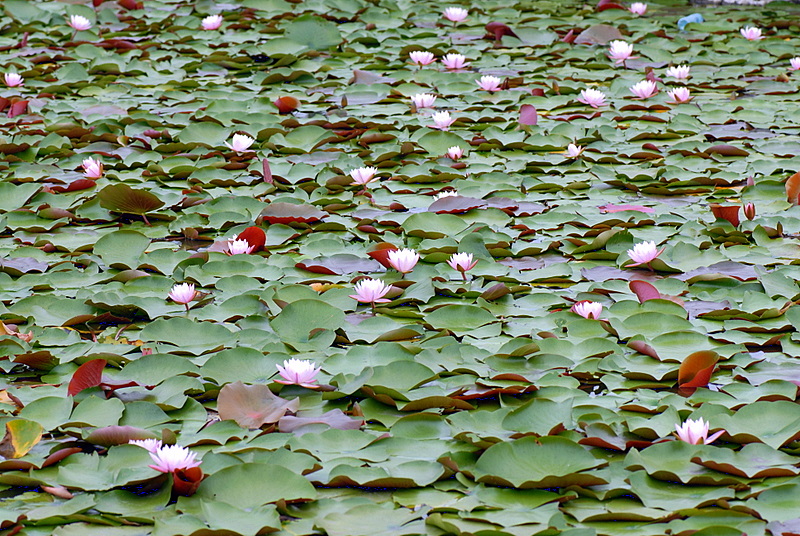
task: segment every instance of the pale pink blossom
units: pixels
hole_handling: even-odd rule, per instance
[[[587,319],[591,319],[598,320],[603,308],[601,303],[586,300],[575,302],[570,309],[573,312]]]
[[[672,66],[666,69],[666,75],[674,78],[677,80],[685,80],[689,78],[690,72],[690,65],[681,65],[677,66]]]
[[[629,8],[630,12],[637,15],[644,15],[647,10],[647,4],[640,2],[634,2]]]
[[[470,253],[456,253],[451,256],[447,263],[451,268],[461,273],[465,282],[466,280],[466,272],[472,269],[476,265],[478,261],[473,259],[473,255]]]
[[[568,144],[566,153],[569,158],[577,158],[581,155],[584,150],[584,148],[571,143],[572,144]]]
[[[694,445],[699,444],[711,444],[723,434],[725,430],[721,430],[708,437],[709,425],[702,417],[696,420],[688,419],[681,425],[676,425],[676,432],[679,439],[683,441]]]
[[[210,15],[202,19],[201,24],[203,30],[216,30],[220,28],[223,22],[223,16],[218,14],[216,15]]]
[[[365,185],[373,181],[378,179],[375,175],[378,171],[378,169],[374,167],[362,167],[353,170],[349,172],[350,175],[354,182],[350,184],[357,185]]]
[[[410,97],[414,105],[417,109],[428,108],[432,108],[437,98],[436,96],[431,94],[425,93],[414,94]]]
[[[129,444],[135,445],[145,449],[151,453],[155,453],[163,446],[161,440],[155,439],[145,439],[141,440],[129,440]]]
[[[421,67],[422,66],[430,64],[434,62],[435,58],[434,54],[428,51],[413,51],[409,53],[409,57],[411,61]]]
[[[433,114],[432,117],[434,124],[431,128],[439,129],[443,131],[447,131],[451,125],[455,122],[455,118],[452,118],[448,111],[441,111]]]
[[[685,103],[690,101],[692,97],[691,97],[689,89],[684,87],[680,87],[667,92],[672,102],[680,104],[681,103]]]
[[[623,63],[632,56],[633,49],[633,45],[621,40],[614,40],[609,43],[609,47],[608,54],[611,60],[615,60],[615,64]]]
[[[7,87],[18,87],[23,85],[24,81],[23,77],[17,73],[14,72],[4,73],[4,81]]]
[[[84,171],[83,175],[88,178],[93,179],[98,179],[102,177],[103,173],[103,165],[100,161],[90,157],[82,160],[82,167]]]
[[[605,100],[606,96],[603,92],[592,88],[588,88],[581,91],[580,98],[579,96],[578,101],[582,103],[590,106],[594,108],[597,108],[606,104]]]
[[[455,70],[462,69],[468,65],[465,55],[454,53],[444,55],[441,60],[446,69]]]
[[[251,145],[255,142],[255,139],[249,136],[241,134],[234,134],[232,139],[232,143],[225,142],[225,145],[234,151],[238,153],[244,152],[248,150]]]
[[[653,96],[657,93],[657,87],[656,83],[650,80],[643,80],[630,87],[630,91],[637,97],[642,99],[646,99]]]
[[[151,452],[150,456],[156,464],[148,466],[157,471],[164,473],[173,473],[178,470],[183,470],[199,466],[201,462],[196,460],[196,454],[187,448],[176,445],[167,445],[162,447],[155,452]]]
[[[466,9],[459,7],[449,7],[444,9],[443,15],[446,19],[455,23],[461,22],[468,17],[468,12]]]
[[[175,284],[170,291],[168,297],[177,303],[186,305],[195,299],[197,292],[195,289],[195,285],[190,283]]]
[[[796,58],[791,58],[790,61],[791,70],[800,70],[800,57],[794,57]]]
[[[251,254],[256,245],[250,245],[248,241],[244,239],[238,239],[234,237],[228,240],[226,253],[229,255],[246,254]]]
[[[447,150],[446,156],[455,161],[463,157],[463,149],[458,146],[452,146]]]
[[[654,241],[646,241],[635,245],[632,249],[627,250],[627,254],[634,262],[633,264],[629,264],[630,267],[637,266],[649,263],[659,256],[663,252],[665,248],[658,250]]]
[[[763,39],[762,32],[760,28],[749,26],[747,26],[740,29],[740,33],[744,38],[748,40],[755,41]]]
[[[319,386],[313,384],[317,381],[315,377],[321,369],[314,367],[314,363],[310,360],[301,360],[294,358],[283,361],[283,366],[275,364],[283,380],[274,380],[278,383],[287,385],[294,384],[309,388],[316,388]]]
[[[366,278],[357,282],[354,288],[355,294],[348,296],[362,303],[370,303],[374,305],[376,303],[386,303],[392,300],[382,298],[391,290],[391,285],[386,285],[381,280]]]
[[[441,199],[445,197],[457,196],[459,195],[457,191],[455,190],[444,190],[434,195],[434,201]]]
[[[391,250],[388,254],[388,262],[394,269],[403,274],[411,272],[420,259],[420,255],[412,249],[404,248],[403,249]]]
[[[82,31],[90,29],[92,25],[91,21],[85,17],[80,15],[71,15],[68,21],[68,25],[76,31]]]
[[[489,92],[493,92],[500,91],[501,87],[502,80],[498,77],[490,75],[484,75],[477,82],[478,86],[482,89]]]

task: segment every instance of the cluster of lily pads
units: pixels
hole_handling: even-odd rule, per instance
[[[800,6],[690,8],[684,2],[550,1],[448,5],[390,0],[91,1],[5,0],[0,8],[4,87],[0,92],[0,366],[4,377],[0,391],[0,531],[33,535],[387,535],[794,534],[800,527],[794,505],[800,496],[799,309],[800,164],[796,113]]]

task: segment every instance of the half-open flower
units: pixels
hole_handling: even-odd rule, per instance
[[[446,156],[455,161],[463,157],[464,152],[462,148],[458,146],[452,146],[447,150]]]
[[[275,364],[283,380],[274,380],[278,383],[287,385],[294,384],[309,388],[318,388],[318,386],[313,384],[318,380],[314,379],[321,369],[314,367],[314,363],[310,360],[301,360],[294,358],[283,361],[283,366]]]
[[[455,23],[460,22],[464,20],[468,17],[468,12],[466,9],[459,7],[448,7],[444,9],[443,15],[446,19]]]
[[[451,53],[442,57],[442,62],[445,67],[450,70],[455,70],[462,69],[468,65],[468,63],[465,56],[461,54],[455,53]]]
[[[443,131],[447,131],[451,125],[455,122],[455,118],[452,118],[448,111],[441,111],[433,114],[432,117],[434,124],[431,128],[439,129]]]
[[[575,302],[570,309],[574,313],[578,314],[584,318],[598,320],[603,308],[602,304],[587,300],[580,300],[582,301]]]
[[[658,250],[654,241],[646,241],[635,245],[632,249],[627,250],[628,256],[635,262],[627,266],[632,267],[642,265],[646,265],[655,259],[663,252],[665,248]]]
[[[428,51],[413,51],[409,53],[409,57],[411,61],[421,67],[422,66],[430,64],[434,62],[435,58],[434,54]]]
[[[226,146],[227,146],[235,152],[240,153],[248,150],[253,143],[254,143],[255,139],[246,135],[240,134],[234,134],[232,139],[232,143],[225,142]]]
[[[82,31],[90,29],[92,25],[91,21],[85,17],[80,15],[71,15],[68,21],[68,25],[77,31]]]
[[[584,150],[584,148],[571,143],[572,144],[568,144],[566,155],[570,158],[577,158],[581,155]]]
[[[447,263],[452,268],[462,273],[462,276],[467,271],[471,270],[477,263],[477,259],[473,260],[473,255],[470,253],[456,253],[451,256]]]
[[[177,303],[186,305],[195,299],[197,292],[194,284],[188,283],[175,284],[168,294],[168,297]]]
[[[216,30],[220,28],[222,24],[223,20],[223,16],[218,14],[208,16],[202,19],[201,24],[203,30]]]
[[[244,239],[238,239],[234,237],[230,239],[229,238],[227,247],[226,254],[230,255],[245,254],[251,254],[256,245],[250,245],[248,241]]]
[[[179,470],[183,470],[199,466],[201,462],[196,460],[196,454],[187,448],[176,445],[167,445],[160,448],[155,452],[150,452],[151,457],[156,464],[148,466],[162,473],[173,473]]]
[[[689,78],[690,72],[690,65],[680,65],[678,66],[672,66],[666,69],[666,75],[674,78],[677,80],[685,80]]]
[[[482,89],[489,92],[494,92],[502,90],[501,86],[502,80],[498,77],[490,75],[484,75],[477,82],[478,86]]]
[[[23,85],[24,81],[22,76],[15,72],[4,73],[4,81],[7,87],[18,87]]]
[[[388,263],[396,270],[404,274],[411,272],[420,259],[420,255],[412,249],[406,248],[388,251]]]
[[[690,94],[690,90],[684,87],[680,87],[667,92],[672,102],[679,104],[688,102],[693,98]]]
[[[644,15],[647,10],[647,4],[640,2],[633,2],[629,8],[630,12],[637,15]]]
[[[93,179],[98,179],[102,177],[103,173],[103,165],[100,161],[90,157],[82,160],[82,167],[84,171],[83,175],[88,178]]]
[[[740,29],[740,33],[745,39],[753,41],[759,40],[763,39],[762,32],[760,28],[749,26],[747,26]]]
[[[800,70],[800,57],[790,58],[790,70]]]
[[[391,290],[391,285],[387,285],[381,280],[366,278],[357,282],[354,288],[355,294],[348,296],[362,303],[370,303],[374,305],[376,303],[387,303],[392,300],[382,298]]]
[[[642,99],[646,99],[653,96],[657,93],[657,87],[656,83],[650,80],[643,80],[630,87],[630,91],[637,97]]]
[[[435,95],[426,93],[421,93],[410,96],[410,98],[417,109],[428,108],[432,108],[437,98]]]
[[[377,173],[378,169],[374,167],[362,167],[350,171],[349,173],[354,182],[351,184],[356,185],[361,185],[363,186],[373,181],[379,179],[374,175]]]
[[[145,439],[143,440],[129,440],[129,444],[135,445],[141,447],[145,449],[151,453],[156,453],[163,445],[161,440],[155,439]]]
[[[615,60],[615,64],[623,63],[632,56],[633,49],[633,45],[621,40],[614,40],[609,43],[609,47],[608,54],[610,59]]]
[[[597,108],[606,104],[606,95],[601,91],[592,88],[588,88],[581,91],[578,101],[582,103],[590,106],[594,108]]]
[[[696,420],[688,419],[681,425],[676,425],[676,432],[679,439],[683,441],[694,445],[699,444],[711,444],[723,434],[725,430],[721,430],[708,437],[709,425],[702,417]]]

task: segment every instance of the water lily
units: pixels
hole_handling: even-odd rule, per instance
[[[744,205],[743,210],[745,216],[748,220],[752,220],[755,218],[756,214],[756,209],[754,204],[750,202]]]
[[[313,384],[317,381],[315,377],[321,369],[314,367],[314,363],[310,360],[303,360],[292,358],[283,362],[283,366],[275,364],[283,380],[274,380],[278,383],[287,385],[294,384],[309,388],[318,388],[318,386]]]
[[[749,26],[747,26],[740,29],[740,33],[744,38],[748,40],[755,41],[763,39],[762,32],[760,28]]]
[[[478,86],[482,89],[489,92],[493,92],[500,91],[501,87],[502,80],[498,77],[490,75],[485,75],[480,78],[477,82]]]
[[[82,160],[82,167],[84,171],[83,175],[88,178],[93,179],[98,179],[102,177],[103,173],[103,165],[100,161],[90,157]]]
[[[455,190],[444,190],[434,195],[433,197],[435,201],[443,198],[446,197],[458,196],[459,195],[457,191]]]
[[[630,91],[637,97],[642,99],[646,99],[653,96],[657,93],[657,87],[656,83],[650,80],[644,80],[637,83],[630,87]]]
[[[627,254],[634,262],[633,264],[629,264],[628,267],[633,267],[641,265],[647,265],[661,254],[665,248],[658,250],[654,241],[646,241],[635,245],[632,249],[627,250]]]
[[[462,69],[468,65],[468,63],[465,56],[461,54],[455,53],[451,53],[442,57],[442,62],[445,67],[450,70],[455,70]]]
[[[232,139],[232,143],[225,142],[225,145],[237,153],[246,152],[255,141],[255,139],[249,136],[241,134],[234,134]]]
[[[584,148],[571,143],[568,144],[566,153],[569,158],[576,158],[580,156],[584,150]]]
[[[473,259],[473,255],[470,253],[456,253],[451,256],[447,263],[452,268],[462,274],[462,278],[466,281],[466,272],[472,269],[476,265],[478,261]]]
[[[374,167],[362,167],[350,171],[349,173],[354,182],[350,184],[357,185],[361,185],[363,186],[377,179],[375,175],[378,171],[378,169]]]
[[[129,444],[135,445],[145,449],[151,453],[156,453],[163,445],[161,440],[155,439],[149,438],[151,439],[135,440],[129,440]]]
[[[676,433],[679,439],[683,441],[694,445],[699,444],[711,444],[723,434],[725,430],[721,430],[708,437],[709,425],[702,417],[696,420],[688,419],[681,425],[676,425]]]
[[[446,19],[455,23],[461,22],[468,17],[468,12],[466,9],[459,7],[449,7],[444,9],[443,15]]]
[[[189,283],[175,284],[168,294],[168,297],[176,303],[182,304],[186,307],[186,311],[189,312],[189,303],[195,299],[197,292],[194,284]]]
[[[92,25],[91,21],[85,17],[80,15],[71,15],[67,23],[71,27],[76,31],[84,31],[90,29]]]
[[[199,466],[201,462],[196,460],[196,454],[187,448],[176,445],[167,445],[160,448],[155,452],[150,452],[151,457],[156,464],[148,466],[162,473],[173,473],[179,470],[183,470]]]
[[[606,95],[601,91],[592,88],[588,88],[581,91],[578,101],[582,103],[590,106],[594,108],[597,108],[606,104]]]
[[[634,2],[629,8],[630,12],[637,15],[644,15],[647,10],[647,4],[640,2]]]
[[[411,272],[420,259],[420,255],[415,250],[407,248],[392,250],[388,252],[388,263],[397,271],[404,274]]]
[[[666,69],[666,75],[674,78],[677,80],[685,80],[689,78],[690,72],[690,66],[686,65],[681,65],[677,66],[672,66]]]
[[[410,97],[414,105],[417,109],[428,108],[432,108],[437,98],[436,96],[431,94],[425,93],[414,94]]]
[[[413,51],[409,53],[409,57],[411,61],[421,67],[432,63],[436,60],[434,54],[428,51]]]
[[[624,62],[631,57],[633,50],[633,45],[621,40],[614,40],[609,43],[609,48],[608,52],[609,58],[615,60],[615,63],[619,64]]]
[[[463,157],[463,149],[458,146],[452,146],[447,150],[446,156],[455,161]]]
[[[14,72],[4,73],[4,81],[7,87],[18,87],[23,85],[24,81],[23,77],[17,73]]]
[[[432,117],[434,124],[431,128],[439,129],[443,131],[447,131],[451,125],[455,122],[455,118],[452,118],[448,111],[441,111],[433,114]]]
[[[362,303],[367,303],[372,304],[373,310],[376,303],[389,303],[391,300],[383,298],[391,289],[391,285],[386,285],[383,281],[375,279],[365,278],[357,282],[354,287],[355,294],[348,296]]]
[[[220,14],[208,16],[202,19],[201,24],[203,30],[216,30],[220,28],[222,24],[223,18]]]
[[[584,318],[598,320],[603,307],[600,303],[587,300],[580,300],[582,301],[575,302],[570,309],[574,313],[578,314]]]
[[[254,245],[250,245],[248,241],[244,239],[238,239],[234,237],[228,240],[226,254],[230,255],[245,254],[250,254],[256,246]]]
[[[680,87],[667,92],[672,102],[680,104],[681,103],[685,103],[690,101],[692,97],[691,97],[689,89],[684,87]]]
[[[800,70],[800,57],[790,58],[790,69],[793,70]]]

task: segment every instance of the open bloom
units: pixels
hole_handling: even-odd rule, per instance
[[[685,103],[690,101],[692,97],[691,97],[689,89],[684,87],[681,87],[668,91],[668,94],[671,100],[676,103]]]
[[[725,432],[721,430],[708,437],[709,427],[709,423],[700,418],[696,420],[688,419],[681,425],[676,425],[676,432],[679,439],[686,442],[694,445],[699,444],[711,444]]]
[[[388,254],[388,263],[396,270],[404,274],[411,272],[421,257],[417,252],[412,249],[405,248],[403,249],[391,250]]]
[[[319,373],[320,368],[314,368],[314,363],[310,360],[301,360],[294,358],[283,361],[283,366],[275,364],[278,370],[280,375],[285,380],[274,380],[278,383],[289,385],[294,384],[309,388],[316,388],[319,386],[313,385],[316,381],[315,376]]]
[[[102,177],[103,173],[103,164],[98,160],[89,157],[82,161],[82,167],[84,171],[83,175],[88,178],[93,179],[98,179]]]
[[[582,90],[578,101],[584,104],[586,104],[594,108],[601,106],[606,104],[605,100],[606,96],[603,92],[592,88],[587,88],[589,89]]]
[[[593,319],[598,320],[603,307],[600,303],[587,300],[582,300],[574,303],[570,310],[575,313],[587,319]]]
[[[643,80],[630,87],[630,91],[637,97],[642,99],[646,99],[653,96],[657,93],[657,86],[655,82],[648,80]]]
[[[432,108],[437,98],[435,95],[424,93],[420,93],[411,96],[410,98],[417,109],[426,108]]]
[[[666,69],[666,75],[674,78],[678,80],[684,80],[689,78],[690,70],[690,66],[686,65],[681,65],[677,66],[672,66]]]
[[[446,156],[453,160],[457,160],[463,157],[463,149],[458,146],[453,146],[448,149]]]
[[[143,440],[129,440],[128,444],[132,444],[141,447],[145,449],[151,453],[156,453],[163,446],[161,440],[155,439],[145,439]]]
[[[432,117],[434,124],[432,127],[443,131],[447,131],[451,125],[455,122],[455,117],[453,119],[448,111],[441,111],[433,114]]]
[[[461,54],[455,53],[451,53],[442,57],[442,62],[444,66],[448,69],[453,70],[461,69],[468,65],[468,63],[465,56]]]
[[[197,294],[194,284],[186,283],[174,285],[167,296],[176,303],[187,304],[194,300]]]
[[[387,294],[392,285],[386,285],[381,280],[365,278],[356,283],[354,288],[355,294],[348,296],[362,303],[386,303],[392,301],[382,297]]]
[[[176,445],[170,445],[159,448],[156,452],[151,452],[150,456],[156,464],[148,466],[162,473],[173,473],[178,470],[183,470],[199,466],[201,462],[196,460],[196,454],[187,448]]]
[[[471,270],[476,265],[478,261],[473,259],[473,255],[470,253],[457,253],[452,255],[447,262],[450,267],[464,274],[465,272]]]
[[[227,146],[235,152],[240,153],[248,150],[250,146],[254,143],[255,139],[250,137],[246,135],[238,134],[234,134],[232,139],[232,143],[225,142],[226,146]]]
[[[220,14],[208,16],[202,19],[201,24],[203,30],[216,30],[220,28],[223,21],[223,18]]]
[[[629,8],[630,12],[637,15],[644,15],[647,10],[647,4],[640,2],[634,2]]]
[[[609,43],[608,56],[618,64],[623,62],[631,57],[633,50],[633,45],[621,40],[614,40]]]
[[[638,266],[643,264],[647,264],[655,259],[663,252],[665,248],[658,250],[654,241],[647,241],[635,245],[632,249],[627,250],[627,255],[635,262],[627,266]]]
[[[466,19],[468,15],[468,11],[466,9],[459,7],[449,7],[444,9],[443,15],[446,19],[455,23],[461,22]]]
[[[438,200],[445,197],[457,196],[459,195],[457,191],[455,190],[444,190],[434,195],[434,201]]]
[[[584,148],[580,146],[573,144],[569,144],[566,153],[569,158],[575,158],[579,157],[584,150]]]
[[[414,64],[415,62],[418,66],[422,66],[430,64],[434,62],[435,58],[434,54],[428,51],[413,51],[409,53],[409,57]]]
[[[498,77],[490,75],[485,75],[481,77],[481,79],[477,81],[478,86],[485,91],[494,92],[502,90],[501,89],[500,85],[503,81]]]
[[[800,57],[797,57],[790,59],[790,69],[793,70],[800,70]]]
[[[85,17],[80,15],[71,15],[68,21],[68,25],[77,31],[82,31],[90,29],[92,25],[91,21]]]
[[[253,250],[255,246],[254,245],[250,245],[248,241],[244,239],[238,239],[235,237],[228,240],[228,244],[226,253],[229,255],[244,254],[250,254]]]
[[[365,185],[377,179],[374,175],[377,173],[378,169],[374,167],[363,167],[350,171],[349,173],[354,182],[351,184],[358,185]]]
[[[763,39],[761,29],[756,27],[747,26],[740,29],[740,33],[745,39],[754,41]]]
[[[4,73],[4,81],[7,87],[18,87],[23,85],[23,77],[17,73],[14,72]]]

